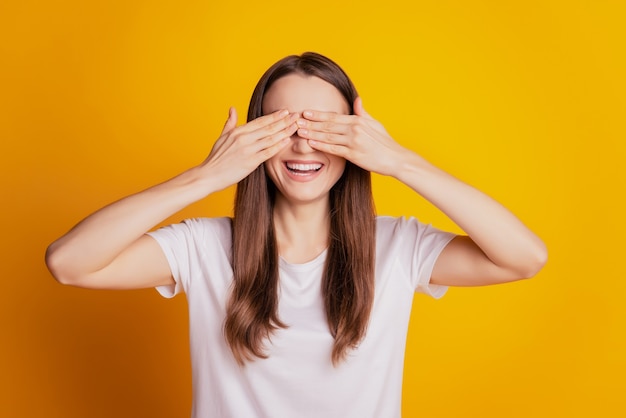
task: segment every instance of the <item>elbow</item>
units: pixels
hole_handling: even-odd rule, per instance
[[[538,274],[543,268],[546,264],[548,260],[548,253],[547,248],[543,242],[541,242],[540,245],[537,245],[532,254],[528,256],[527,260],[524,264],[524,268],[520,271],[521,275],[521,278],[527,279],[532,278]]]
[[[78,286],[79,283],[75,276],[71,274],[72,269],[68,259],[72,259],[64,254],[53,242],[46,250],[45,257],[45,264],[55,280],[61,284],[65,285]]]

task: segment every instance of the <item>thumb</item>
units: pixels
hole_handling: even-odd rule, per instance
[[[229,109],[229,113],[228,118],[225,123],[222,133],[228,132],[229,131],[235,128],[237,124],[237,113],[235,108],[231,106]]]
[[[357,97],[354,102],[353,108],[354,110],[354,114],[356,115],[365,117],[369,119],[373,118],[367,113],[363,107],[362,99],[359,97]]]

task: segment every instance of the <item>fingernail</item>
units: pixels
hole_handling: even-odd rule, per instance
[[[279,114],[280,117],[284,117],[288,115],[289,114],[288,110],[281,110]]]
[[[298,134],[301,135],[306,135],[308,134],[308,130],[303,128],[299,129],[298,130]]]
[[[306,126],[306,121],[302,119],[298,119],[297,122],[298,125],[303,127]]]
[[[312,117],[312,115],[313,115],[311,111],[304,111],[303,114],[304,117]]]

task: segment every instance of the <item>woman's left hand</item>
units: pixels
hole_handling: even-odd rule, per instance
[[[302,119],[298,120],[298,136],[307,140],[311,147],[322,152],[336,155],[346,159],[366,170],[385,175],[393,176],[401,166],[401,160],[408,150],[396,142],[386,131],[384,127],[364,110],[361,99],[357,98],[354,103],[354,115],[344,115],[331,112],[325,112],[313,110],[305,110],[302,114]]]

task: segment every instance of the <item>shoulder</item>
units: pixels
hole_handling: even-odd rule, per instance
[[[406,233],[407,218],[403,217],[381,216],[377,216],[376,221],[376,242],[379,253],[382,251],[385,252],[392,251],[394,247],[398,245],[403,240]]]
[[[204,217],[200,218],[191,218],[183,221],[193,232],[194,238],[206,243],[209,243],[215,241],[219,242],[222,246],[229,247],[232,240],[231,218],[227,217],[221,217],[211,218]]]
[[[204,234],[205,236],[210,235],[215,235],[221,241],[225,240],[230,241],[232,234],[231,230],[232,220],[228,217],[221,217],[211,218],[204,217],[200,218],[192,218],[182,221],[187,224],[192,228]]]
[[[377,216],[376,220],[377,238],[382,238],[390,236],[395,236],[400,233],[404,232],[408,229],[412,228],[416,228],[423,225],[415,217],[410,217]]]
[[[224,245],[229,246],[231,239],[231,219],[227,217],[211,218],[200,217],[198,218],[189,218],[177,223],[171,224],[160,228],[150,233],[148,233],[158,239],[167,240],[173,243],[176,242],[181,243],[186,242],[189,244],[194,243],[217,241]]]
[[[424,223],[412,216],[407,217],[377,216],[377,246],[381,248],[389,248],[389,249],[401,247],[405,250],[417,246],[424,248],[432,246],[438,247],[441,242],[447,242],[456,235],[452,233],[438,229],[432,225]]]

